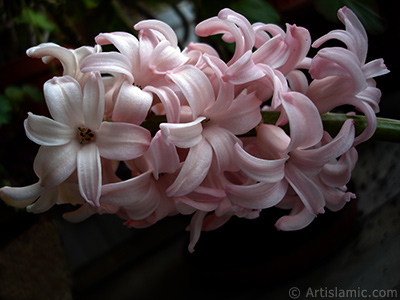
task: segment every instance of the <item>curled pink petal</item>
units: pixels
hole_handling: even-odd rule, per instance
[[[211,165],[213,153],[211,145],[203,138],[199,143],[194,146],[190,148],[188,155],[179,173],[174,182],[166,191],[168,196],[182,196],[187,194],[193,191],[199,186],[206,176],[208,172]]]
[[[307,210],[307,209],[304,205],[300,204],[299,204],[294,207],[293,208],[290,214],[282,217],[275,223],[275,225],[278,230],[287,231],[291,231],[298,230],[302,229],[306,227],[314,220],[315,216]]]
[[[179,87],[189,104],[192,110],[193,118],[197,118],[212,102],[215,98],[213,88],[209,80],[205,74],[200,70],[193,66],[186,65],[177,68],[168,73],[167,77],[175,83]]]
[[[83,60],[81,67],[81,72],[92,72],[96,71],[104,73],[119,73],[125,75],[130,84],[134,84],[134,78],[132,74],[132,62],[125,56],[120,53],[116,52],[109,52],[107,53],[97,53],[90,55]]]
[[[163,35],[166,40],[170,43],[172,47],[176,48],[178,45],[178,41],[176,35],[174,31],[169,25],[164,22],[157,20],[143,20],[134,25],[134,29],[143,31],[144,30],[148,30],[157,31]]]
[[[201,122],[205,120],[205,117],[200,117],[195,120],[191,122],[187,123],[160,123],[160,129],[162,133],[163,138],[168,142],[173,144],[181,148],[189,148],[197,144],[201,141],[202,137],[201,132],[202,134],[203,128]]]
[[[234,203],[243,207],[253,209],[263,209],[268,208],[274,206],[280,202],[285,195],[287,190],[288,185],[286,181],[282,179],[282,181],[271,183],[266,182],[262,182],[250,185],[229,185],[226,187],[226,191],[230,200]]]

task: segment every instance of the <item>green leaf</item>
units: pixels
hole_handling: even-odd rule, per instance
[[[23,7],[21,15],[19,18],[15,19],[21,23],[30,24],[31,24],[35,27],[43,29],[49,31],[53,31],[57,28],[55,24],[51,21],[48,19],[46,15],[40,12],[35,11],[27,7]]]

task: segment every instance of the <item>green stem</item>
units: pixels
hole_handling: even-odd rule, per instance
[[[353,119],[356,130],[356,135],[360,134],[365,128],[367,124],[366,116],[331,113],[321,114],[324,129],[334,137],[339,132],[344,122],[348,119]],[[375,133],[371,139],[374,140],[384,141],[400,143],[400,120],[397,120],[377,117],[377,127]],[[152,115],[141,125],[149,130],[154,135],[159,128],[159,124],[167,121],[165,116]],[[280,112],[262,112],[263,123],[268,124],[275,124],[280,115]],[[242,136],[255,136],[256,132],[254,129]],[[284,126],[285,131],[289,131],[288,126]]]

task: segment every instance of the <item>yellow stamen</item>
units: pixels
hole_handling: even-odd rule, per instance
[[[80,144],[85,144],[89,143],[93,141],[95,137],[94,132],[90,131],[92,130],[85,127],[78,127],[78,136]]]

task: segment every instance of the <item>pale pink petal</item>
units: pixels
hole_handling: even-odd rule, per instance
[[[217,90],[217,96],[214,104],[206,110],[205,114],[212,112],[214,113],[218,112],[222,112],[226,113],[226,110],[230,107],[231,103],[234,98],[234,86],[224,80],[223,81],[223,76],[227,69],[228,68],[224,61],[216,56],[205,54],[203,57],[208,66],[214,71],[216,79],[211,80],[213,84],[217,85],[216,92]]]
[[[362,66],[362,70],[366,79],[368,79],[379,76],[384,75],[390,72],[387,68],[385,64],[383,59],[376,59]]]
[[[133,67],[131,61],[125,56],[120,53],[116,52],[109,52],[105,53],[96,53],[92,54],[87,57],[82,61],[81,70],[83,72],[91,72],[98,71],[104,73],[119,73],[125,75],[130,84],[134,84],[134,78],[132,74],[132,69]]]
[[[252,51],[250,50],[246,52],[238,59],[231,65],[229,67],[226,71],[223,77],[224,80],[234,85],[238,85],[250,82],[262,78],[264,74],[258,67],[254,62],[252,58]]]
[[[29,48],[26,53],[29,57],[36,58],[42,58],[43,62],[47,63],[49,60],[49,58],[57,58],[61,63],[63,67],[64,71],[64,75],[72,75],[76,72],[76,68],[78,67],[76,59],[74,53],[70,50],[60,46],[54,43],[43,43],[37,46]]]
[[[309,149],[304,150],[300,149],[295,149],[290,153],[291,161],[297,165],[301,165],[305,168],[314,167],[321,167],[332,160],[337,158],[346,152],[352,147],[354,139],[355,130],[354,125],[354,121],[349,118],[343,125],[340,131],[334,139],[328,143],[320,147]]]
[[[160,131],[158,131],[151,141],[150,146],[150,151],[154,165],[154,175],[157,180],[160,173],[174,173],[179,167],[179,163],[180,163],[178,154],[176,148],[173,144],[167,143],[163,139]]]
[[[319,213],[323,213],[325,204],[324,197],[320,189],[314,181],[308,177],[292,164],[291,165],[290,161],[286,164],[285,173],[285,177],[293,189],[294,189],[308,211],[312,214],[316,215]]]
[[[207,126],[203,131],[203,137],[209,142],[212,147],[215,157],[215,161],[217,165],[216,172],[218,173],[226,171],[236,171],[237,167],[235,163],[234,153],[233,148],[236,143],[241,143],[241,141],[232,133],[226,129],[215,126]]]
[[[133,35],[129,33],[125,32],[113,32],[111,33],[102,33],[95,37],[95,42],[101,45],[112,44],[118,49],[120,53],[127,57],[132,63],[133,68],[139,65],[139,57],[138,53],[139,43],[138,39]]]
[[[83,89],[83,109],[84,119],[85,125],[93,130],[95,130],[99,127],[104,115],[104,107],[105,103],[104,94],[104,86],[100,74],[96,72],[91,72],[89,77]]]
[[[218,207],[219,203],[218,201],[198,201],[194,200],[189,196],[187,197],[174,197],[174,201],[176,209],[182,214],[188,214],[192,213],[197,210],[203,211],[207,211],[207,212],[215,210]]]
[[[236,42],[236,47],[234,48],[238,50],[234,54],[230,62],[233,62],[240,58],[243,53],[250,49],[243,50],[245,49],[243,40],[242,33],[238,27],[234,24],[225,20],[223,20],[217,17],[212,17],[208,19],[201,22],[196,26],[195,30],[196,34],[203,37],[222,33],[224,34],[223,39],[228,42]]]
[[[330,76],[338,76],[347,78],[353,82],[353,89],[356,93],[363,90],[367,87],[367,83],[360,65],[355,54],[347,49],[336,47],[334,48],[325,48],[320,50],[312,60],[309,72],[314,79],[321,79]]]
[[[334,211],[338,211],[342,209],[345,205],[348,202],[356,198],[356,195],[352,193],[345,190],[339,189],[340,188],[322,187],[323,191],[326,201],[326,206],[329,210]]]
[[[289,50],[287,52],[288,46],[283,39],[285,36],[277,35],[270,39],[260,46],[258,48],[254,53],[252,58],[255,64],[259,64],[261,63],[269,66],[275,69],[281,67],[288,59],[290,55]]]
[[[235,52],[238,51],[238,47],[240,49],[242,54],[247,51],[252,49],[254,45],[255,39],[254,31],[249,21],[242,15],[228,8],[224,8],[218,13],[218,17],[223,20],[233,23],[240,29],[242,36],[241,40],[236,40],[236,45]],[[243,39],[243,44],[241,47],[242,41]]]
[[[82,90],[80,85],[74,78],[67,76],[55,77],[44,84],[44,95],[48,109],[49,109],[50,113],[54,120],[69,126],[77,128],[79,126],[83,124]]]
[[[28,112],[28,118],[24,122],[24,126],[27,137],[34,142],[40,145],[47,146],[58,146],[63,145],[69,142],[74,138],[77,138],[77,129],[72,128],[64,124],[43,116],[38,116]]]
[[[199,240],[202,228],[202,224],[205,216],[206,216],[207,212],[201,211],[197,211],[193,216],[190,223],[190,242],[188,246],[188,250],[191,254],[192,253],[194,252],[194,248],[198,241]]]
[[[100,156],[110,159],[117,160],[127,160],[135,158],[146,152],[150,144],[151,138],[150,132],[143,127],[134,124],[124,123],[102,122],[99,129],[96,133],[95,142],[99,149]]]
[[[139,31],[148,30],[157,31],[162,34],[165,38],[167,40],[168,40],[172,47],[176,48],[178,46],[178,42],[177,37],[174,31],[169,25],[164,22],[157,20],[144,20],[139,22],[134,26],[135,31],[136,30],[141,30]]]
[[[281,158],[285,158],[287,154],[287,150],[290,143],[290,139],[283,129],[277,126],[269,124],[261,124],[257,130],[257,139],[256,137],[257,148],[263,158],[272,160]]]
[[[214,213],[213,213],[206,216],[203,222],[202,230],[205,231],[209,231],[214,230],[221,227],[221,226],[225,224],[231,219],[232,215],[228,214],[223,214],[225,215],[218,216]]]
[[[213,88],[208,78],[202,71],[195,67],[190,65],[186,65],[177,68],[168,73],[167,77],[175,83],[179,87],[189,104],[192,110],[193,118],[197,118],[206,108],[214,102],[215,98]]]
[[[288,46],[287,50],[290,54],[287,60],[284,65],[277,69],[286,75],[291,71],[304,59],[308,52],[310,48],[311,42],[311,37],[307,29],[293,25],[287,25],[287,31],[286,35],[285,40]]]
[[[201,141],[202,137],[201,132],[202,134],[203,128],[201,122],[207,118],[203,117],[200,117],[195,120],[191,122],[187,123],[161,123],[160,128],[162,135],[166,142],[171,143],[181,148],[189,148],[197,144]]]
[[[101,190],[101,163],[100,159],[99,150],[95,143],[90,143],[83,146],[79,151],[77,157],[77,171],[79,186],[80,191],[83,198],[90,204],[96,207],[100,206],[99,201]]]
[[[274,206],[279,203],[286,193],[288,185],[284,179],[280,181],[275,183],[262,182],[250,185],[227,185],[226,190],[229,200],[236,204],[246,208],[255,209],[263,209],[268,208]]]
[[[304,94],[307,94],[308,89],[309,85],[308,80],[304,73],[302,71],[298,70],[293,70],[287,74],[286,78],[288,81],[291,90],[294,91]]]
[[[206,176],[210,167],[212,161],[213,153],[211,145],[203,138],[200,142],[191,148],[190,149],[186,159],[177,177],[174,182],[166,191],[168,196],[182,196],[187,194],[193,191],[199,186]]]
[[[156,208],[160,200],[158,189],[152,179],[152,172],[149,171],[140,175],[125,181],[103,185],[102,190],[102,194],[100,199],[100,203],[109,205],[125,207],[128,211],[128,215],[131,219],[138,220],[148,217]]]
[[[330,163],[325,165],[319,175],[322,182],[327,185],[333,187],[338,187],[342,186],[346,184],[350,181],[351,177],[351,173],[355,166],[358,158],[357,150],[354,147],[341,156],[339,160],[335,163]]]
[[[41,185],[40,181],[36,183],[28,186],[22,187],[9,187],[5,186],[0,189],[0,197],[5,203],[14,207],[20,208],[24,208],[33,203],[46,189]]]
[[[278,159],[272,160],[268,160],[255,157],[251,155],[247,152],[237,143],[234,148],[235,162],[241,170],[248,176],[254,180],[262,182],[272,183],[280,181],[284,176],[284,171],[285,165],[287,158]]]
[[[78,141],[74,140],[67,144],[59,146],[41,146],[34,161],[34,171],[41,179],[41,185],[49,189],[56,187],[63,182],[75,171],[77,164],[77,153],[81,146]]]
[[[139,125],[145,120],[147,116],[153,101],[153,95],[146,91],[141,90],[139,87],[132,85],[125,81],[122,85],[117,96],[112,116],[113,121],[118,122],[124,122]]]
[[[149,61],[149,68],[156,74],[165,74],[166,72],[186,63],[189,58],[184,55],[176,48],[172,47],[168,41],[164,40],[159,43],[153,51]]]
[[[321,140],[323,133],[323,128],[320,115],[316,107],[310,99],[304,95],[296,92],[289,92],[282,95],[283,99],[282,103],[289,120],[290,132],[290,136],[291,140],[287,150],[289,152],[296,148],[307,148],[316,144]]]
[[[292,208],[290,214],[282,217],[275,223],[275,227],[279,230],[288,231],[293,231],[302,229],[306,227],[314,220],[315,216],[307,210],[307,209],[299,200],[299,204]]]
[[[231,104],[228,110],[215,115],[211,114],[211,108],[209,114],[207,115],[210,119],[210,124],[215,124],[228,130],[237,135],[245,134],[246,133],[255,127],[261,122],[262,118],[260,111],[260,105],[261,103],[254,93],[247,94],[242,92]]]
[[[152,93],[156,95],[163,105],[168,123],[180,123],[180,101],[175,92],[171,88],[167,87],[160,87],[156,88],[151,86],[145,86],[144,91]]]

